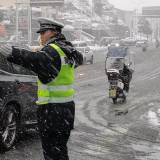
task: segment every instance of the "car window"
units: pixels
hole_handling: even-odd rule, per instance
[[[11,63],[7,61],[6,57],[4,57],[1,53],[0,56],[0,69],[7,72],[12,73],[13,73],[13,68]]]
[[[94,43],[90,41],[86,41],[87,45],[90,46],[94,46]]]
[[[82,53],[84,53],[84,48],[82,48],[76,47],[76,50]]]
[[[118,40],[114,40],[110,43],[120,43],[120,41]]]
[[[79,47],[86,47],[88,45],[85,43],[81,43],[80,42]]]
[[[73,44],[74,47],[78,47],[80,45],[78,44]]]
[[[13,67],[15,74],[30,75],[35,75],[36,77],[36,73],[33,72],[19,65],[15,64],[13,64]]]

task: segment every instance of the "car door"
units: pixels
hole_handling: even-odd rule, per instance
[[[90,50],[86,43],[81,43],[80,46],[81,47],[85,48],[84,49],[86,60],[87,61],[91,59],[90,56],[90,51],[89,53]]]
[[[22,116],[22,120],[27,124],[31,124],[36,123],[36,114],[37,106],[36,102],[38,98],[37,97],[37,78],[36,74],[21,66],[14,64],[13,65],[14,72],[16,76],[16,80],[15,80],[17,88],[17,92],[19,99],[21,102],[23,107]]]
[[[15,86],[14,77],[12,77],[13,73],[13,69],[11,63],[8,62],[6,58],[6,57],[1,54],[0,55],[0,97],[1,107],[3,103],[4,104],[6,104],[2,107],[5,107],[7,103],[11,100],[16,100],[17,98],[16,94],[16,90]]]
[[[92,56],[92,52],[88,46],[87,47],[86,45],[85,50],[87,57],[87,61],[90,61]]]

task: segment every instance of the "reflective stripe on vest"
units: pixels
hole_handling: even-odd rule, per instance
[[[65,54],[58,46],[54,44],[49,44],[55,49],[56,49],[59,54],[61,58],[61,69],[57,77],[51,82],[47,84],[43,84],[38,78],[38,103],[39,105],[43,104],[54,103],[63,103],[73,101],[74,89],[73,91],[74,73],[74,64],[71,68],[70,66],[67,62],[67,58]]]
[[[73,95],[72,97],[62,98],[49,98],[49,101],[48,98],[49,97],[39,97],[39,99],[38,100],[42,102],[48,101],[49,104],[50,103],[64,103],[73,101]]]
[[[66,57],[61,57],[61,61],[62,65],[68,65],[65,60]]]
[[[38,89],[45,91],[49,90],[50,91],[64,91],[73,89],[73,85],[69,85],[65,86],[67,85],[59,86],[52,86],[44,85],[40,85],[39,84]]]

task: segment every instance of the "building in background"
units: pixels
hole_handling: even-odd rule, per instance
[[[125,21],[125,11],[117,8],[115,8],[117,14],[120,20],[121,19],[124,23]]]
[[[124,14],[124,22],[129,28],[130,32],[129,36],[133,37],[133,33],[135,32],[134,29],[134,11],[125,11]]]
[[[4,7],[12,7],[10,6],[14,7],[16,3],[16,0],[0,0],[0,5]],[[24,3],[28,3],[30,1],[28,0],[18,0],[18,2]]]
[[[153,32],[152,33],[152,41],[155,41],[156,39],[160,39],[160,6],[151,6],[153,7],[149,6],[151,7],[142,7],[142,17],[146,18],[149,22]]]

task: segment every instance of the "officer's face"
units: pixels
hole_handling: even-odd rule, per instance
[[[47,31],[44,31],[40,33],[41,35],[42,46],[43,44],[44,46],[46,42],[52,37],[56,35],[56,32],[54,32],[50,30],[45,30]]]

